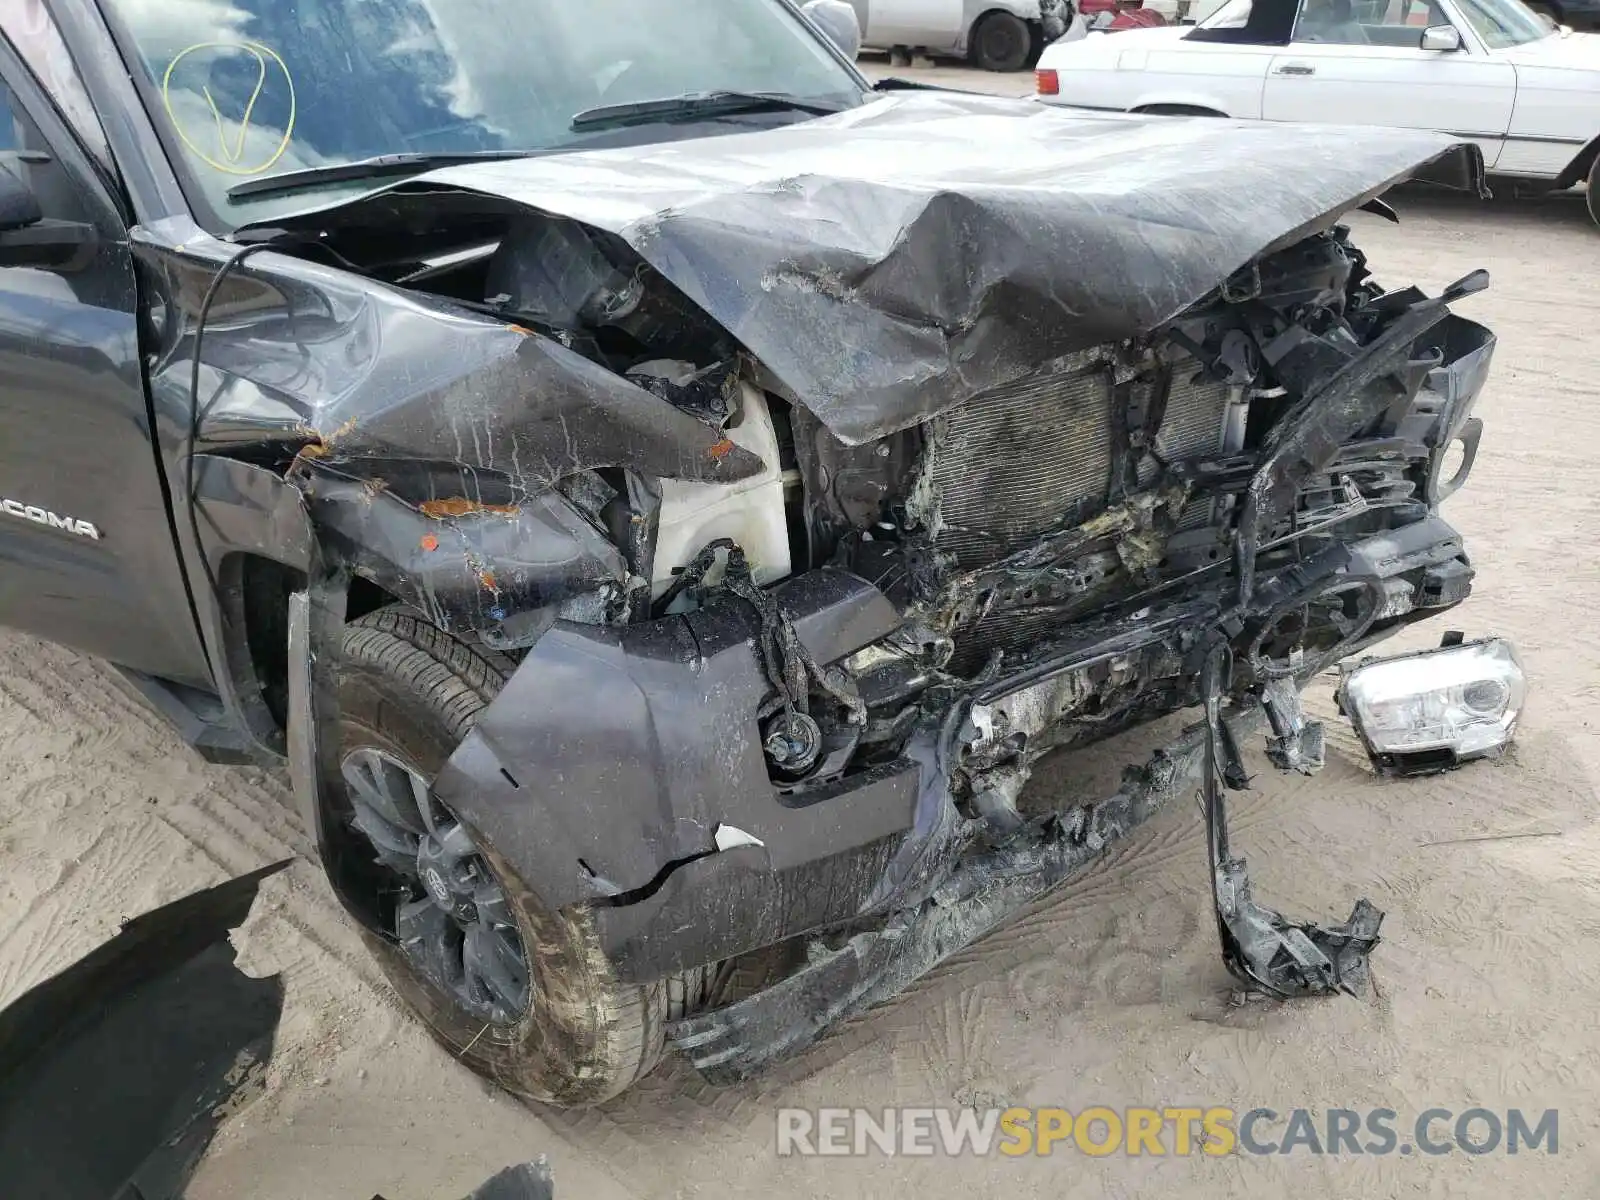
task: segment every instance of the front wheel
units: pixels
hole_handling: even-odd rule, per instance
[[[1589,214],[1596,224],[1600,226],[1600,155],[1597,155],[1595,162],[1591,165],[1586,184],[1586,202]]]
[[[387,885],[387,937],[363,930],[365,939],[391,984],[443,1045],[472,1068],[518,1096],[567,1108],[595,1104],[615,1096],[652,1070],[663,1052],[665,1020],[684,1014],[695,990],[685,978],[638,986],[620,982],[604,955],[587,909],[547,910],[488,840],[459,820],[431,795],[431,781],[515,667],[511,660],[451,638],[407,609],[395,607],[368,614],[347,626],[340,682],[342,767],[348,802],[340,817],[369,841]]]
[[[985,15],[973,29],[971,47],[971,57],[974,65],[984,70],[996,72],[1013,72],[1021,70],[1027,66],[1033,50],[1033,32],[1027,23],[1012,13],[996,11]]]

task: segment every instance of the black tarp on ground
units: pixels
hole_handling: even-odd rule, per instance
[[[69,969],[24,994],[0,1014],[0,1196],[52,1200],[177,1200],[229,1107],[243,1101],[270,1057],[284,1001],[280,978],[251,979],[237,968],[227,934],[245,921],[262,880],[288,865],[281,862],[130,920],[118,936]]]

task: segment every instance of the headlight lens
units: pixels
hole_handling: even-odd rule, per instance
[[[1496,638],[1361,664],[1347,670],[1340,684],[1340,700],[1378,765],[1407,773],[1443,769],[1464,760],[1496,753],[1510,742],[1525,701],[1526,680],[1513,643]]]

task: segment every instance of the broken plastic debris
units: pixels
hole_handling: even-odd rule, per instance
[[[748,832],[730,825],[724,824],[718,826],[714,834],[714,842],[717,852],[723,852],[744,847],[764,847],[765,843]]]
[[[1202,673],[1202,693],[1205,699],[1206,751],[1202,798],[1205,813],[1215,909],[1225,965],[1245,988],[1284,998],[1339,992],[1357,996],[1368,986],[1370,953],[1378,945],[1384,915],[1365,899],[1358,900],[1347,922],[1337,926],[1290,922],[1276,911],[1256,903],[1244,860],[1231,854],[1224,789],[1244,790],[1249,784],[1234,740],[1221,715],[1224,680],[1232,675],[1232,656],[1227,644],[1218,642],[1208,650]],[[1273,703],[1287,700],[1286,690],[1269,690],[1266,705],[1275,727],[1298,703],[1273,713]]]

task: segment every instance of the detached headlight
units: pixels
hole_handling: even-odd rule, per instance
[[[1377,768],[1403,774],[1418,774],[1447,769],[1469,759],[1497,754],[1510,742],[1525,701],[1526,683],[1522,666],[1511,641],[1493,638],[1363,663],[1345,669],[1337,694],[1341,710],[1352,720]]]

